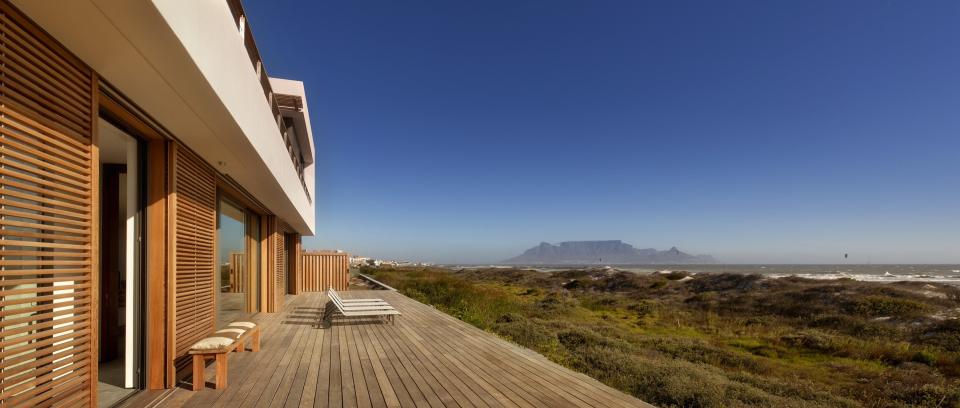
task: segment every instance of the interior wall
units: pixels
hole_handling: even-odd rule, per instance
[[[101,189],[103,195],[112,194],[105,198],[101,218],[113,216],[113,222],[108,224],[115,227],[111,241],[103,244],[118,246],[109,250],[101,247],[101,254],[109,254],[117,259],[107,259],[102,264],[103,274],[120,274],[116,276],[108,275],[103,284],[118,285],[118,292],[110,295],[124,298],[123,306],[117,305],[118,310],[101,310],[102,317],[116,320],[116,326],[122,326],[122,344],[117,344],[119,337],[103,338],[102,343],[119,349],[124,362],[123,371],[123,388],[136,388],[141,386],[137,373],[141,359],[141,320],[142,300],[140,291],[142,276],[140,268],[140,250],[138,246],[140,201],[139,152],[137,139],[101,117],[98,121],[100,164],[112,168],[111,172],[119,171],[119,184],[116,189]]]

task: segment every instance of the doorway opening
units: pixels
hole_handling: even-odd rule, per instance
[[[142,146],[139,140],[107,121],[100,119],[98,123],[100,158],[100,265],[99,316],[98,406],[108,407],[128,397],[142,387],[143,344],[142,335],[142,289],[143,281],[141,272],[142,242],[141,215],[143,206],[142,157]]]

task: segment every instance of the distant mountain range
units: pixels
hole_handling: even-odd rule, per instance
[[[605,265],[646,264],[681,264],[716,263],[715,259],[709,255],[693,255],[685,253],[674,247],[664,251],[660,251],[652,248],[639,249],[619,240],[606,240],[604,241],[578,241],[562,242],[556,245],[544,242],[527,250],[523,254],[503,261],[504,264],[545,265],[577,264],[586,265],[601,264]]]

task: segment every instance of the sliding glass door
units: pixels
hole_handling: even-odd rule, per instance
[[[255,213],[247,212],[247,221],[246,228],[248,232],[247,237],[247,245],[248,263],[251,277],[250,282],[251,289],[248,293],[247,298],[248,312],[258,312],[261,300],[260,296],[261,270],[261,262],[260,258],[261,250],[261,217]]]
[[[259,311],[260,273],[259,263],[260,237],[259,216],[228,199],[221,196],[218,201],[217,234],[217,252],[216,257],[218,264],[217,295],[217,326],[222,327],[233,321],[245,318]]]

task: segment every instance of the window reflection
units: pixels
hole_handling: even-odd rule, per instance
[[[219,202],[217,237],[217,256],[219,271],[217,309],[217,326],[222,327],[247,315],[247,299],[250,292],[250,278],[247,266],[247,247],[246,215],[244,210],[221,197]]]

